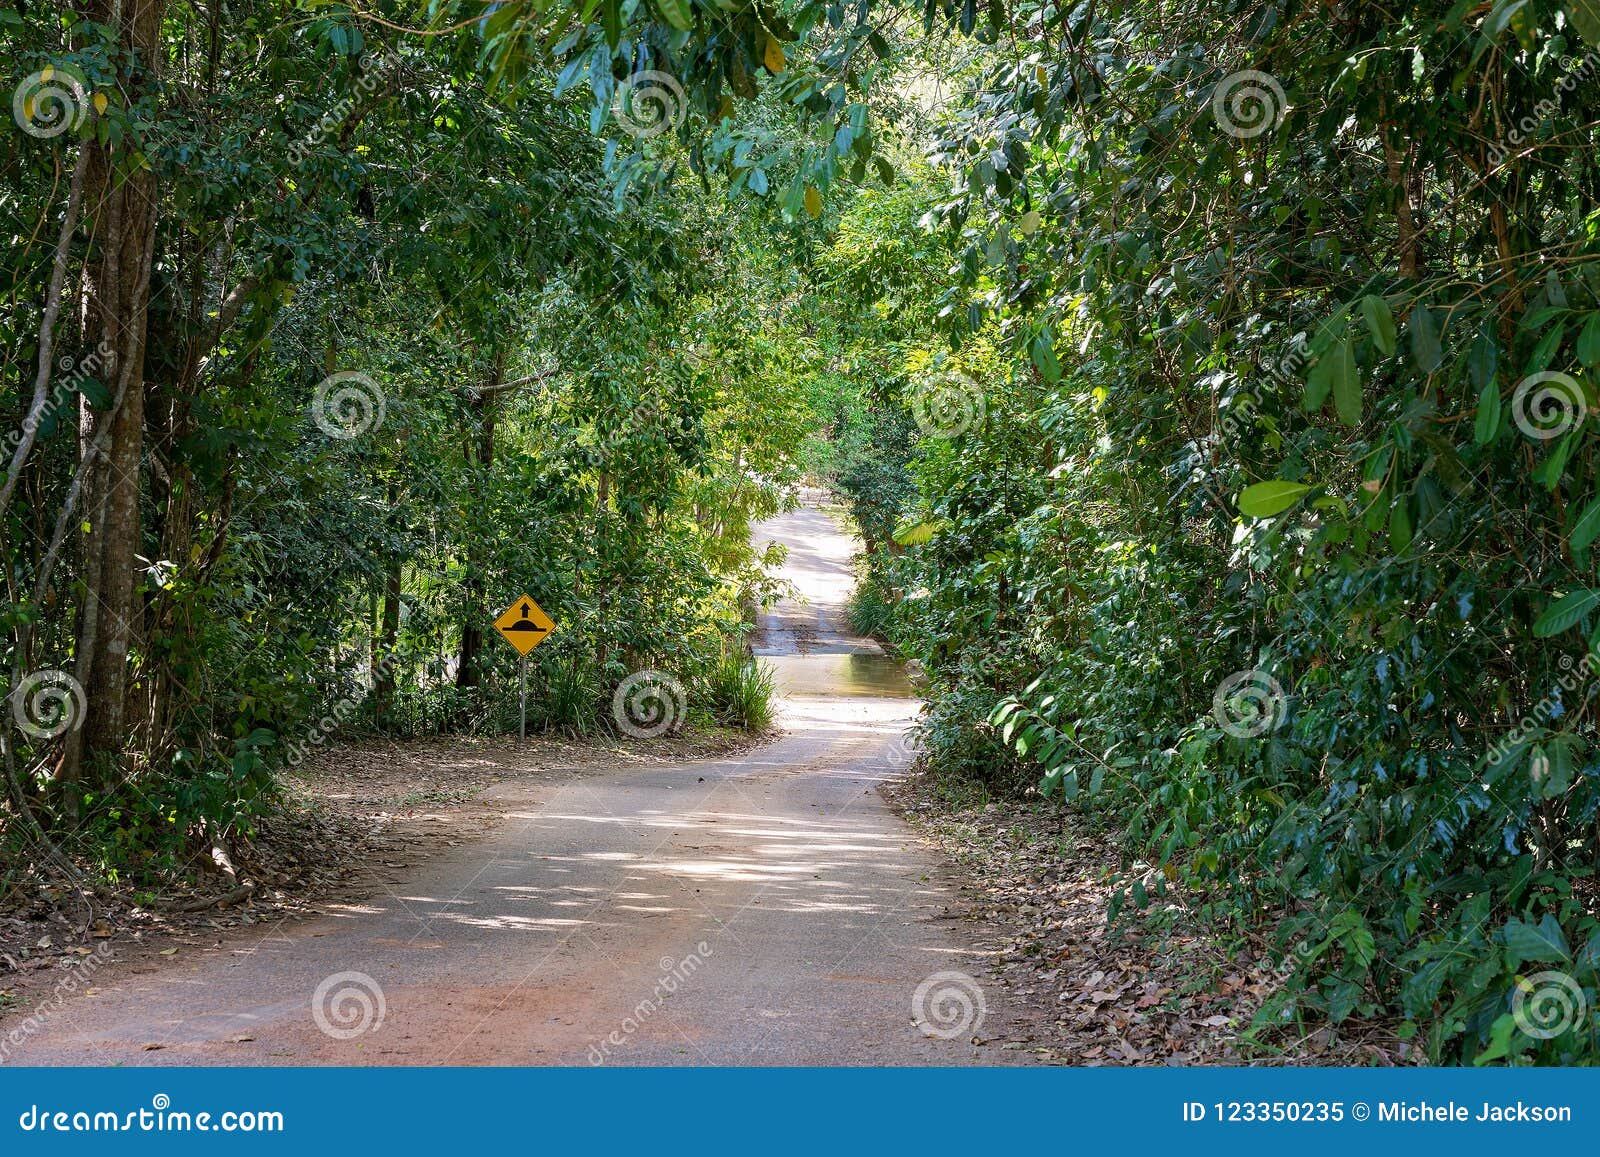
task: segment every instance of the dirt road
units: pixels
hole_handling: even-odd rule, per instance
[[[875,786],[905,760],[900,735],[916,708],[900,668],[842,625],[852,544],[826,514],[807,508],[771,521],[759,533],[790,546],[788,576],[803,596],[765,615],[757,641],[785,687],[781,737],[747,755],[547,783],[501,783],[491,790],[508,817],[490,838],[454,849],[380,896],[309,922],[227,935],[213,948],[99,969],[12,1051],[12,1064],[987,1064],[1023,1059],[985,1040],[1006,1035],[1008,1016],[961,924],[948,918],[947,875],[881,800]]]

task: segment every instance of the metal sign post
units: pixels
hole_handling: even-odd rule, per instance
[[[519,686],[520,711],[519,738],[526,739],[527,677],[527,655],[523,654],[520,661]]]

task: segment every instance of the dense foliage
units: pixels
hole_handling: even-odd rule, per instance
[[[751,287],[780,284],[801,232],[735,210],[722,195],[668,174],[633,193],[620,186],[580,101],[557,95],[554,73],[513,101],[492,100],[468,40],[409,37],[342,12],[289,21],[280,5],[0,12],[0,55],[20,73],[0,186],[11,233],[1,354],[12,393],[4,516],[11,699],[5,716],[10,842],[6,882],[52,858],[134,875],[179,870],[273,798],[274,770],[362,729],[397,734],[516,727],[516,656],[487,630],[492,615],[526,590],[560,625],[531,663],[532,726],[611,730],[613,689],[633,671],[661,668],[686,685],[690,715],[706,723],[765,727],[772,688],[742,657],[747,608],[771,586],[749,544],[749,522],[777,510],[797,473],[809,402],[749,373],[767,300]]]
[[[878,580],[903,592],[891,631],[935,678],[927,738],[932,759],[1004,783],[1018,759],[1039,769],[1039,788],[1116,823],[1133,853],[1127,896],[1140,904],[1178,882],[1218,918],[1271,923],[1301,965],[1298,985],[1268,1017],[1383,1015],[1441,1059],[1593,1059],[1600,936],[1593,881],[1600,797],[1589,653],[1598,640],[1591,546],[1600,518],[1589,411],[1600,343],[1595,57],[1555,4],[1357,6],[1162,3],[1035,11],[1050,40],[1002,44],[935,147],[950,193],[932,215],[957,274],[936,311],[963,348],[996,340],[1018,360],[978,379],[986,415],[954,438],[926,437],[907,461],[920,495],[904,512],[918,548],[878,558]],[[1514,1010],[1547,997],[1577,1007],[1550,1039],[1524,1031]]]
[[[70,668],[84,688],[84,725],[44,740],[14,729],[5,747],[12,809],[39,838],[152,825],[180,848],[196,828],[238,822],[292,739],[352,696],[374,724],[398,731],[503,726],[508,657],[483,643],[483,614],[528,587],[565,628],[538,656],[539,702],[551,721],[584,729],[621,676],[647,663],[681,670],[715,718],[760,725],[762,693],[737,653],[741,608],[763,584],[746,531],[809,468],[848,496],[866,541],[866,581],[853,611],[929,672],[925,759],[944,772],[1083,809],[1125,835],[1127,900],[1175,894],[1219,926],[1272,927],[1298,972],[1261,1027],[1375,1017],[1441,1060],[1557,1062],[1600,1056],[1600,917],[1594,885],[1600,802],[1590,654],[1600,643],[1600,493],[1590,416],[1600,352],[1599,29],[1551,0],[1359,4],[1263,0],[926,5],[600,0],[582,5],[424,5],[370,13],[327,2],[204,8],[173,0],[138,9],[0,12],[0,52],[39,89],[70,75],[72,133],[21,132],[0,173],[11,233],[3,356],[18,399],[3,516],[13,687],[41,668]],[[1553,1002],[1579,1010],[1548,1036],[1527,1028]]]

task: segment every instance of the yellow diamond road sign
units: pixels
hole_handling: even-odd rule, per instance
[[[529,595],[523,595],[495,619],[494,626],[521,655],[526,655],[547,637],[555,624]]]

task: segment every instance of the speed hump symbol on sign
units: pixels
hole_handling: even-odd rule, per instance
[[[519,654],[525,656],[545,639],[553,629],[555,624],[529,595],[522,595],[494,620],[494,626]]]

